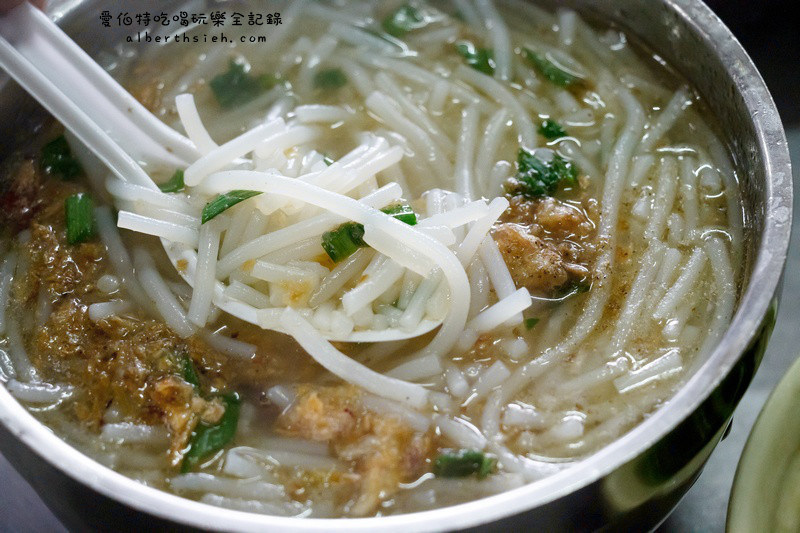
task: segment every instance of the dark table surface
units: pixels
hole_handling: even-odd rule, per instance
[[[731,432],[715,451],[701,476],[676,509],[659,530],[663,532],[718,532],[724,530],[728,499],[737,463],[751,428],[770,392],[798,354],[800,333],[795,320],[800,314],[800,266],[800,217],[796,217],[778,321],[762,366],[735,413]],[[800,84],[800,38],[795,17],[786,16],[796,7],[787,0],[761,0],[757,2],[746,0],[711,0],[711,4],[740,39],[755,61],[772,91],[786,125],[794,166],[795,191],[800,189],[800,104],[797,88]],[[0,532],[60,532],[66,530],[7,461],[0,454]]]

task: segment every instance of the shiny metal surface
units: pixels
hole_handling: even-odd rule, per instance
[[[65,444],[37,422],[0,387],[0,446],[7,458],[17,466],[68,526],[124,524],[126,528],[180,525],[207,529],[252,530],[268,528],[316,530],[344,529],[351,530],[441,530],[487,526],[498,530],[523,525],[551,530],[644,529],[656,526],[688,489],[718,441],[760,361],[777,311],[776,294],[788,246],[791,217],[791,176],[788,151],[780,121],[767,89],[743,49],[713,13],[698,0],[574,0],[566,2],[594,18],[614,21],[670,63],[697,88],[710,107],[733,154],[741,182],[745,219],[745,284],[736,316],[721,343],[670,402],[625,436],[576,466],[540,482],[483,500],[428,512],[375,519],[346,520],[298,520],[252,515],[210,507],[147,488],[94,463]],[[72,1],[55,6],[66,27],[91,51],[109,45],[112,35],[85,31],[99,3]],[[30,104],[12,87],[0,88],[0,140],[0,158],[8,145],[8,131],[21,131]]]

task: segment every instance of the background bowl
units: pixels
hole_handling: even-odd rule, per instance
[[[755,531],[775,531],[779,502],[784,495],[784,484],[790,471],[789,465],[800,451],[800,419],[797,415],[800,404],[800,359],[792,366],[770,396],[757,420],[749,437],[738,466],[729,504],[727,530],[732,533]]]
[[[791,179],[789,158],[781,124],[767,89],[742,47],[713,13],[698,0],[575,0],[566,2],[589,18],[613,22],[656,52],[693,84],[707,103],[733,155],[741,181],[745,226],[744,284],[737,313],[719,346],[698,364],[682,388],[671,401],[622,438],[573,467],[537,483],[483,500],[427,512],[374,519],[346,520],[299,520],[253,515],[211,507],[148,488],[104,468],[62,442],[46,428],[38,423],[0,386],[0,447],[68,527],[100,526],[129,529],[185,526],[213,529],[339,529],[444,530],[490,524],[498,530],[521,525],[577,530],[654,527],[667,515],[694,480],[727,426],[733,411],[758,366],[775,317],[777,289],[787,250],[791,218]],[[51,12],[90,53],[108,47],[121,36],[113,30],[98,32],[97,18],[104,4],[98,1],[62,0],[51,5]],[[7,84],[0,91],[0,157],[30,131],[31,115],[37,107],[13,85]],[[137,9],[163,7],[160,2],[137,2]]]

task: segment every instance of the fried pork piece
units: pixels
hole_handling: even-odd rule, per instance
[[[589,276],[594,254],[595,225],[585,211],[571,204],[549,197],[533,200],[517,197],[512,197],[508,208],[493,229],[493,236],[497,243],[516,285],[528,288],[533,294],[541,296],[553,296],[557,290],[570,282],[584,280]]]
[[[9,227],[17,231],[26,228],[42,204],[40,193],[42,185],[42,178],[40,170],[32,159],[23,159],[17,163],[16,167],[11,171],[11,175],[0,180],[0,227]]]
[[[428,434],[420,434],[394,418],[378,416],[364,409],[359,400],[359,390],[351,386],[323,387],[304,386],[299,389],[296,401],[278,420],[279,431],[290,436],[331,443],[333,449],[339,458],[353,463],[355,472],[359,475],[357,496],[350,506],[350,515],[363,516],[373,513],[381,502],[391,497],[398,489],[398,484],[416,479],[426,470],[433,450],[432,437]]]

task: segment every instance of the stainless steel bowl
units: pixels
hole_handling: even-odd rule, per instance
[[[300,520],[257,515],[215,508],[148,488],[95,463],[64,443],[27,413],[0,386],[0,448],[68,526],[81,529],[89,525],[118,529],[184,527],[223,530],[375,530],[446,530],[486,526],[499,530],[522,525],[550,530],[643,529],[655,527],[670,512],[698,475],[729,423],[730,418],[760,362],[775,319],[779,284],[790,236],[792,188],[789,156],[781,123],[770,94],[747,54],[719,19],[700,0],[569,0],[564,3],[595,19],[614,22],[669,62],[698,89],[713,113],[733,155],[741,181],[745,226],[745,280],[737,313],[720,344],[695,371],[675,397],[631,432],[577,465],[542,481],[482,500],[426,512],[389,517],[349,520]],[[99,1],[57,0],[50,12],[91,52],[111,44],[120,35],[97,31],[97,17],[105,4]],[[15,87],[5,82],[0,90],[0,139],[8,141],[26,134],[27,116],[37,108]],[[0,145],[0,157],[10,148]]]

